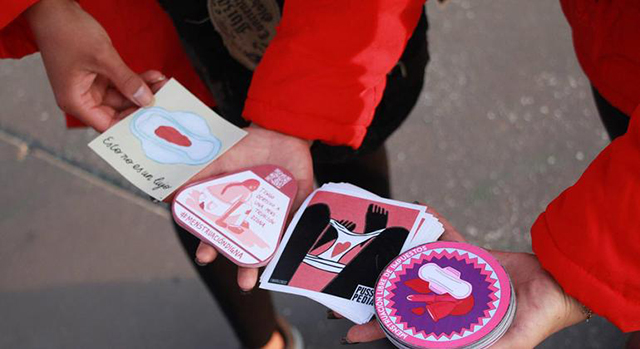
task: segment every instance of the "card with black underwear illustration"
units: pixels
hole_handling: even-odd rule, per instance
[[[373,313],[373,290],[375,282],[384,266],[403,251],[413,246],[412,241],[434,240],[439,237],[437,220],[425,220],[426,207],[377,197],[360,189],[344,185],[331,184],[322,187],[309,197],[293,219],[273,260],[263,274],[261,287],[268,289],[307,296],[337,311],[358,323],[367,321]]]

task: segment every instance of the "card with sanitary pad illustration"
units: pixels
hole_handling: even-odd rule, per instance
[[[258,267],[266,264],[274,254],[284,228],[288,214],[297,191],[297,185],[291,174],[283,168],[272,165],[262,165],[234,173],[193,183],[179,190],[174,199],[172,208],[173,216],[177,223],[190,232],[215,248],[236,264],[244,266]]]
[[[149,195],[159,200],[164,199],[197,173],[243,138],[246,132],[228,122],[214,112],[175,80],[171,79],[155,96],[155,104],[151,107],[141,108],[112,127],[90,143],[89,147],[132,183]]]

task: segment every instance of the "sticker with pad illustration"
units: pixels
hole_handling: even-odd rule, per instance
[[[291,174],[283,168],[273,165],[261,165],[230,174],[193,183],[179,190],[174,199],[172,207],[173,216],[178,224],[225,255],[237,265],[255,267],[265,265],[273,256],[284,228],[288,214],[297,191],[297,185]]]
[[[228,122],[200,101],[175,80],[171,79],[156,93],[154,106],[139,109],[113,126],[90,143],[89,147],[112,166],[128,180],[146,193],[158,200],[163,200],[211,162],[220,156],[246,135],[245,131]]]
[[[505,333],[512,321],[515,314],[515,297],[508,275],[495,258],[485,250],[469,244],[452,242],[435,242],[416,247],[402,254],[389,263],[380,276],[375,286],[375,309],[378,320],[387,337],[397,346],[403,348],[484,348],[493,344]]]
[[[131,131],[140,141],[145,154],[149,158],[159,163],[171,164],[201,165],[213,160],[220,151],[221,143],[211,132],[205,120],[197,114],[188,112],[171,112],[159,107],[145,108],[135,115],[130,125]]]

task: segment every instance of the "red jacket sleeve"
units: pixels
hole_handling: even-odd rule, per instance
[[[178,36],[170,19],[156,0],[112,0],[108,1],[98,0],[79,0],[80,5],[102,25],[109,35],[115,48],[129,67],[137,72],[153,69],[161,71],[166,75],[177,79],[207,105],[215,105],[211,95],[196,73],[182,47]],[[38,0],[0,0],[0,58],[19,58],[37,51],[29,26],[20,14]],[[81,122],[67,114],[67,126],[72,127],[85,126]]]
[[[544,268],[550,272],[568,294],[572,295],[596,313],[607,318],[625,332],[640,330],[640,107],[638,107],[632,117],[628,132],[614,141],[598,155],[575,185],[566,190],[548,206],[546,211],[537,220],[532,229],[533,248]]]
[[[30,30],[25,20],[20,16],[25,10],[39,0],[0,0],[0,58],[20,58],[24,56],[35,52],[37,49],[31,35]]]
[[[307,139],[319,140],[336,145],[346,145],[356,148],[360,146],[384,90],[387,74],[397,62],[419,19],[425,0],[386,0],[364,1],[357,0],[327,1],[288,0],[285,4],[283,16],[276,35],[270,44],[255,72],[245,105],[244,114],[245,118],[264,127]]]

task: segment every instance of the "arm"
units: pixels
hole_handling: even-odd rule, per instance
[[[269,46],[254,75],[245,105],[244,116],[251,121],[263,127],[308,140],[320,140],[330,144],[359,147],[373,118],[374,112],[382,96],[386,81],[386,74],[393,68],[400,56],[419,19],[424,1],[419,0],[333,1],[320,1],[288,0],[285,5],[278,33]]]
[[[298,193],[294,202],[295,210],[312,190],[313,184],[312,166],[308,140],[320,140],[330,144],[346,145],[356,148],[360,146],[384,90],[387,74],[397,62],[420,17],[424,0],[326,1],[287,0],[277,35],[270,44],[254,74],[243,115],[255,124],[248,129],[249,135],[199,174],[193,180],[264,163],[276,164],[287,168],[298,181]],[[239,268],[238,281],[242,289],[251,289],[257,281],[257,269]],[[202,264],[211,263],[217,256],[217,250],[201,242],[195,257]]]
[[[172,24],[156,0],[73,1],[69,0],[0,0],[0,58],[18,58],[40,50],[57,100],[63,110],[81,119],[83,123],[67,115],[68,126],[82,126],[86,124],[103,131],[129,107],[134,107],[133,95],[143,85],[143,94],[138,96],[138,102],[143,105],[152,98],[145,86],[159,81],[161,71],[179,80],[208,105],[214,104],[208,91],[191,66]],[[86,98],[90,96],[109,98],[92,101],[92,110],[88,111]],[[88,92],[82,95],[85,108],[78,108],[78,92]],[[143,82],[131,71],[144,71],[150,69],[155,70],[141,75]],[[73,69],[66,69],[70,63]],[[85,79],[80,85],[81,76]]]
[[[566,292],[580,301],[595,313],[607,318],[625,332],[640,330],[640,131],[640,106],[633,114],[627,134],[615,140],[598,155],[575,185],[566,190],[548,206],[547,210],[538,218],[532,229],[533,248],[544,268],[556,279]]]
[[[122,60],[112,45],[109,37],[101,25],[73,0],[42,0],[31,4],[25,0],[23,4],[29,9],[21,8],[22,12],[15,11],[14,15],[20,15],[15,24],[24,23],[28,24],[21,33],[32,37],[41,53],[43,62],[57,102],[61,109],[76,116],[85,123],[100,131],[104,131],[118,120],[121,114],[136,106],[144,106],[150,104],[154,98],[147,84],[159,82],[164,77],[158,72],[148,72],[141,77],[134,73]]]

